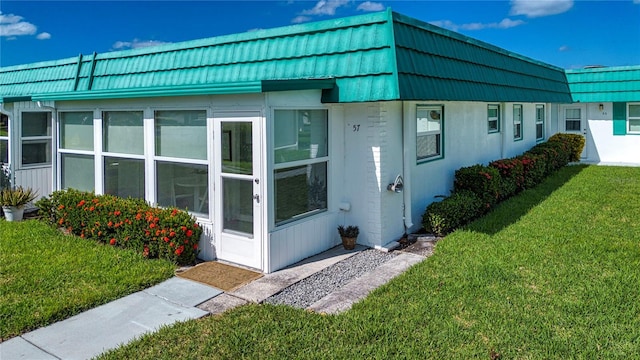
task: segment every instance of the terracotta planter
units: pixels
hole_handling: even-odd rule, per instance
[[[342,237],[342,242],[344,249],[349,250],[353,250],[355,247],[357,238],[353,237]]]
[[[2,207],[6,221],[21,221],[23,218],[24,211],[24,207],[22,206],[19,207],[15,206],[4,206]]]

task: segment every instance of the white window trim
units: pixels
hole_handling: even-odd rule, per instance
[[[330,107],[311,106],[277,106],[271,107],[269,113],[270,119],[267,134],[268,138],[267,140],[268,146],[266,151],[268,164],[267,170],[268,178],[268,199],[274,199],[270,202],[268,214],[269,229],[283,229],[294,225],[317,215],[326,213],[331,207],[332,190],[331,181],[332,177],[331,160],[332,128],[331,116],[332,112]],[[289,147],[283,147],[275,148],[275,114],[277,110],[323,110],[327,112],[327,156],[292,161],[290,162],[276,163],[274,156],[275,150]],[[326,192],[327,198],[327,205],[326,209],[317,209],[301,214],[295,216],[289,220],[276,223],[275,214],[275,172],[282,169],[317,164],[320,163],[326,163],[327,179],[327,188]]]
[[[545,124],[546,116],[545,105],[543,104],[536,104],[535,121],[536,128],[535,129],[536,137],[536,141],[540,142],[544,140],[546,131],[545,130]],[[537,136],[537,129],[538,125],[542,125],[542,136],[540,137]],[[542,109],[542,119],[538,118],[538,109]]]
[[[640,117],[632,117],[630,114],[630,107],[633,106],[640,106],[640,103],[627,103],[627,112],[626,110],[627,118],[627,126],[626,124],[627,129],[626,129],[628,134],[640,134],[640,131],[632,131],[630,128],[631,124],[631,120],[635,120],[640,121]]]
[[[498,133],[501,131],[500,127],[500,105],[498,104],[489,104],[487,108],[487,126],[488,132],[489,134]],[[497,115],[496,117],[491,117],[488,115],[488,111],[492,109],[496,109]],[[496,122],[496,128],[492,129],[490,125],[491,122]]]
[[[523,105],[521,104],[514,104],[513,107],[513,115],[514,135],[513,140],[515,141],[519,141],[523,140],[524,136],[523,131],[523,119],[524,115],[523,110]],[[520,135],[516,138],[515,131],[515,126],[519,124],[520,130]],[[520,110],[519,114],[520,116],[519,120],[516,120],[515,111],[518,107]]]
[[[27,143],[32,142],[32,143],[47,142],[49,146],[48,149],[51,153],[52,149],[53,135],[53,125],[52,123],[53,115],[51,111],[23,111],[20,113],[19,144],[19,150],[18,148],[19,156],[19,162],[20,169],[31,169],[41,167],[48,167],[52,165],[54,153],[50,154],[51,159],[47,162],[28,164],[24,164],[22,160],[23,146],[26,140]],[[44,136],[22,136],[23,114],[26,113],[43,113],[47,114],[48,119],[47,119],[51,134]]]
[[[3,113],[2,116],[6,116],[7,118],[7,136],[0,136],[0,141],[6,141],[8,154],[7,155],[7,162],[4,164],[8,164],[11,163],[11,143],[10,139],[11,129],[11,123],[9,120],[9,115]],[[3,162],[1,158],[0,162]]]
[[[445,114],[444,105],[416,105],[416,112],[414,118],[414,123],[416,126],[416,160],[418,164],[424,163],[445,158],[444,157],[444,128]],[[417,127],[417,118],[418,110],[423,109],[435,109],[437,108],[440,112],[441,116],[440,123],[440,130],[434,131],[418,132]],[[418,158],[417,151],[417,141],[418,137],[423,136],[427,136],[429,135],[440,135],[440,139],[439,144],[438,153],[427,157]]]

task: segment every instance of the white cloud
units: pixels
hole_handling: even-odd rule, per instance
[[[633,3],[636,4],[640,4],[640,0],[633,0]]]
[[[129,42],[125,41],[116,41],[112,46],[112,50],[119,50],[134,49],[160,45],[168,43],[160,41],[152,40],[143,40],[135,39]]]
[[[313,8],[302,11],[302,15],[334,15],[337,8],[347,5],[349,2],[349,0],[319,0]]]
[[[35,34],[37,30],[36,26],[28,22],[23,21],[23,17],[17,15],[11,14],[5,15],[0,12],[0,37],[4,36],[12,38],[12,37],[26,35],[31,35]]]
[[[47,32],[43,32],[39,34],[35,37],[39,40],[47,40],[51,38],[51,34]]]
[[[453,31],[466,30],[472,31],[485,29],[489,28],[494,29],[506,29],[515,27],[526,23],[522,20],[513,20],[506,18],[499,22],[487,23],[475,23],[457,24],[449,20],[442,20],[429,22],[433,25],[449,29]]]
[[[510,15],[523,15],[529,18],[541,17],[563,13],[567,11],[573,7],[574,1],[572,0],[511,0],[511,6]]]
[[[307,16],[305,16],[299,15],[301,16],[296,16],[295,18],[291,20],[291,22],[297,24],[307,22],[312,20],[312,18]]]
[[[382,3],[367,1],[358,5],[357,10],[368,12],[371,12],[380,11],[384,10],[384,6]]]
[[[563,45],[559,47],[558,51],[562,52],[569,51],[570,49],[570,47],[566,45]]]

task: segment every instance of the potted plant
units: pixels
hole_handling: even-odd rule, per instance
[[[341,237],[343,246],[347,250],[351,250],[355,248],[356,241],[359,234],[359,230],[358,226],[350,225],[346,227],[341,225],[337,228]]]
[[[24,211],[24,206],[37,198],[37,193],[30,188],[24,188],[20,186],[15,188],[8,188],[0,190],[0,204],[2,207],[5,217],[7,221],[18,221],[22,220]]]

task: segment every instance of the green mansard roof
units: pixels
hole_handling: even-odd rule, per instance
[[[284,90],[323,89],[322,102],[357,102],[398,100],[570,102],[571,96],[563,70],[387,10],[383,12],[332,20],[184,42],[148,48],[89,55],[66,59],[0,68],[0,101],[99,99],[163,96],[250,93]]]
[[[623,102],[640,101],[640,66],[626,66],[622,67],[602,67],[573,70],[567,70],[566,74],[574,101],[579,102]]]

